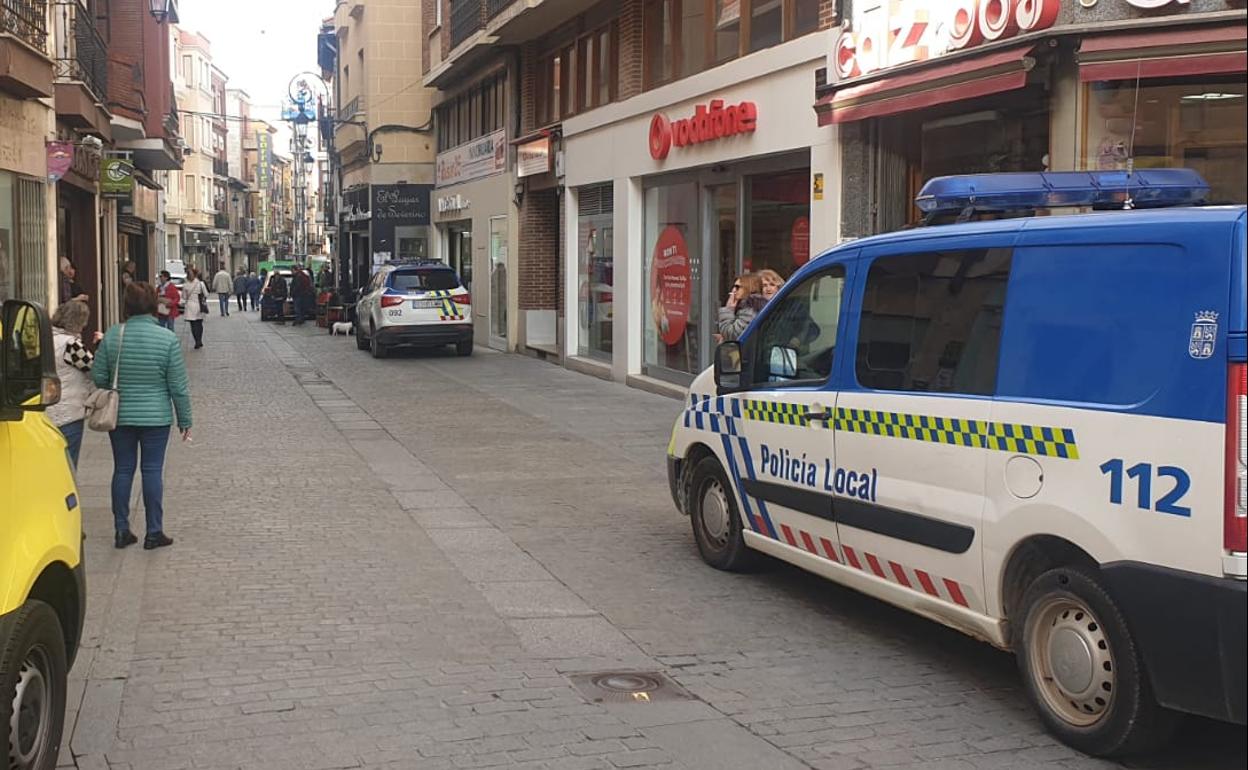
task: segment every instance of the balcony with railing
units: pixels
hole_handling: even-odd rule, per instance
[[[53,24],[55,32],[54,53],[58,80],[79,81],[86,85],[98,103],[106,100],[108,89],[108,49],[92,15],[81,0],[55,0],[53,7]]]
[[[0,92],[24,99],[51,97],[53,93],[53,68],[48,58],[47,0],[0,0]]]
[[[359,95],[352,99],[344,105],[338,118],[340,120],[350,120],[363,113],[366,108],[366,103],[363,95]]]
[[[462,43],[483,27],[485,19],[484,15],[486,0],[451,0],[450,7],[451,24],[450,31],[450,45],[452,50]]]
[[[215,176],[225,178],[230,176],[228,160],[224,158],[214,157],[213,160],[213,170]]]

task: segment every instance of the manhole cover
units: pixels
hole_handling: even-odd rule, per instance
[[[692,699],[691,695],[662,673],[621,671],[570,675],[570,679],[577,690],[589,701],[599,703],[643,703],[688,700]]]

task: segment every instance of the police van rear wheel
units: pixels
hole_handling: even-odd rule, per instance
[[[381,359],[386,357],[388,353],[388,348],[379,341],[376,329],[370,325],[369,343],[372,357],[377,359]]]
[[[699,552],[706,563],[718,569],[730,571],[743,571],[755,566],[759,555],[745,545],[737,504],[726,475],[718,460],[713,457],[707,457],[698,462],[692,470],[689,498],[692,526]]]
[[[358,350],[369,350],[369,340],[362,332],[361,328],[357,323],[353,330]]]
[[[1048,570],[1035,580],[1024,595],[1018,620],[1022,634],[1016,655],[1028,694],[1048,729],[1068,745],[1095,756],[1119,756],[1143,752],[1168,741],[1178,716],[1160,707],[1152,696],[1141,658],[1121,612],[1091,571],[1069,566]]]

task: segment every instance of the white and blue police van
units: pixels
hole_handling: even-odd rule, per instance
[[[702,559],[716,568],[739,571],[767,554],[1014,652],[1030,698],[1047,728],[1066,743],[1093,755],[1143,752],[1168,738],[1181,711],[1244,724],[1246,640],[1246,403],[1245,206],[1203,206],[1209,188],[1196,173],[1179,168],[1140,171],[995,174],[933,179],[917,198],[924,226],[841,244],[801,268],[737,341],[724,343],[692,386],[667,451],[672,498],[690,520]],[[1073,215],[1048,215],[1060,207],[1076,207]]]

